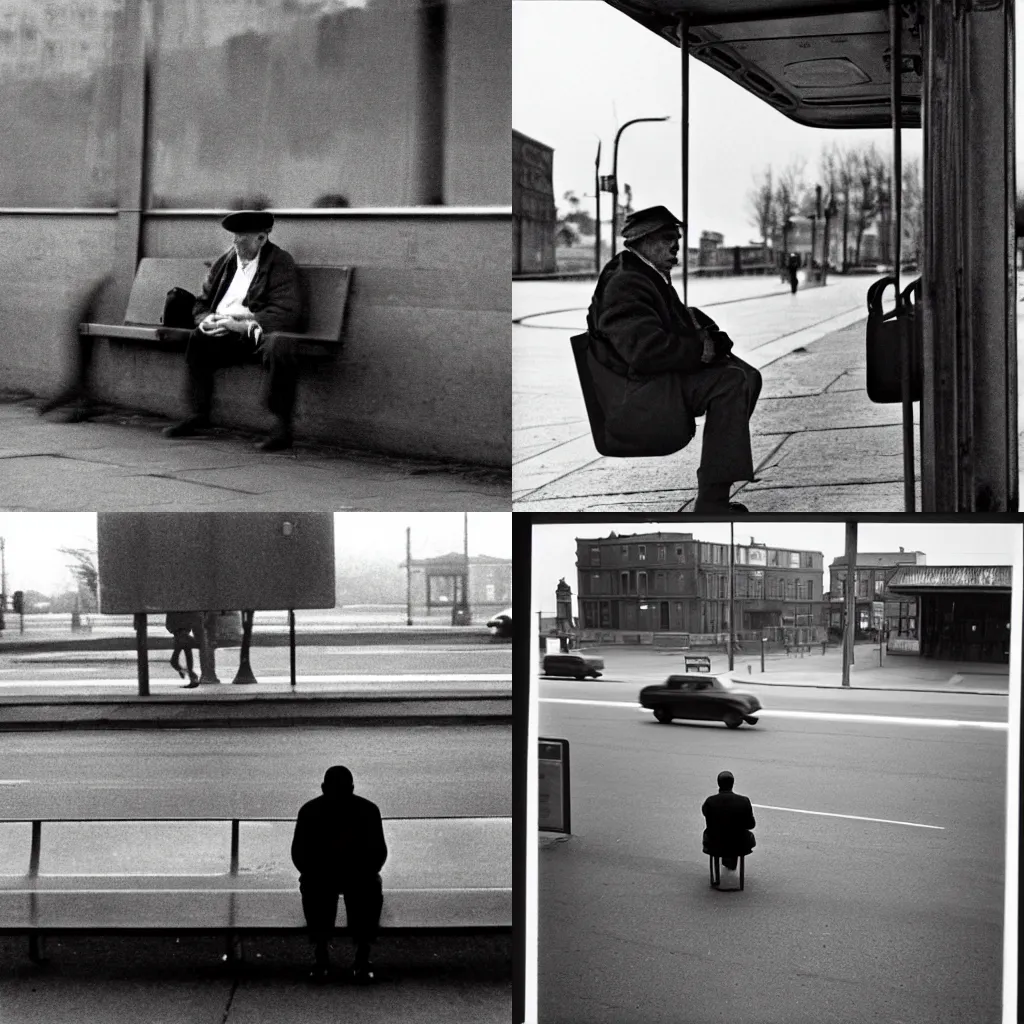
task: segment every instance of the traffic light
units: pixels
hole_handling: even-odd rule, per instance
[[[22,614],[24,613],[24,595],[22,591],[18,590],[12,594],[12,607],[15,613]]]

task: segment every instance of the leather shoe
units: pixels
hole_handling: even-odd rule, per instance
[[[269,452],[280,451],[292,447],[293,441],[291,430],[278,430],[273,433],[264,441],[258,446],[260,451]]]
[[[706,514],[725,515],[735,513],[748,513],[747,507],[740,503],[736,502],[712,502],[702,503],[698,500],[691,511],[695,514]],[[684,511],[684,508],[680,508],[679,511]]]
[[[170,438],[174,438],[185,437],[194,435],[209,425],[207,420],[203,417],[195,415],[187,417],[178,423],[168,427],[163,430],[163,436]]]

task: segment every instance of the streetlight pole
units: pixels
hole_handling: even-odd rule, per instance
[[[613,171],[612,176],[614,188],[613,195],[613,204],[611,228],[611,255],[614,256],[616,252],[618,219],[618,195],[619,189],[617,171],[617,159],[619,140],[624,130],[633,124],[643,122],[668,121],[669,116],[659,117],[637,118],[627,122],[617,130],[614,142],[613,157]]]
[[[412,569],[411,562],[411,528],[407,527],[407,557],[406,561],[407,577],[407,626],[413,626],[412,611],[411,574]]]
[[[734,570],[734,523],[730,522],[729,572],[728,592],[729,610],[728,664],[730,673],[734,670],[734,584],[733,578]]]

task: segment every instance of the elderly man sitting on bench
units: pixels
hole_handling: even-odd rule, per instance
[[[225,217],[221,225],[233,235],[233,246],[213,263],[191,311],[194,327],[185,352],[188,377],[187,398],[192,410],[185,419],[164,431],[166,437],[178,438],[193,435],[210,424],[215,369],[251,362],[261,350],[268,373],[267,407],[277,418],[276,428],[260,446],[265,452],[290,448],[297,375],[293,354],[264,343],[264,335],[277,331],[293,331],[301,328],[303,309],[295,263],[291,255],[268,240],[275,219],[268,211],[238,211]]]

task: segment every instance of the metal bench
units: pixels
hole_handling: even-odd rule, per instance
[[[143,258],[138,265],[123,324],[79,323],[79,335],[105,338],[122,343],[133,343],[176,351],[184,351],[189,334],[187,329],[162,327],[162,315],[167,292],[174,287],[184,288],[198,295],[212,260],[173,258]],[[335,353],[341,346],[353,272],[353,267],[300,265],[297,269],[306,318],[305,330],[298,332],[270,332],[266,340],[279,338],[294,341],[297,355],[322,355]]]
[[[305,928],[296,872],[289,858],[294,819],[36,819],[0,819],[0,934],[28,936],[30,959],[42,961],[46,936],[62,934],[216,934],[224,936],[229,960],[243,955],[243,936],[302,932]],[[511,818],[388,818],[383,821],[390,855],[382,871],[384,898],[381,934],[474,934],[512,931]],[[339,906],[337,934],[346,933],[343,904]]]

